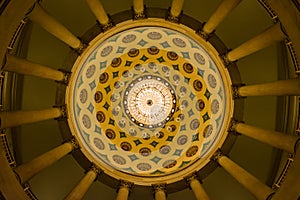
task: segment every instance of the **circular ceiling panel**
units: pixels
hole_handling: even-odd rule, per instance
[[[207,156],[225,133],[223,126],[232,108],[227,107],[229,99],[224,84],[224,76],[219,69],[207,51],[199,43],[183,33],[168,28],[148,26],[128,29],[121,31],[106,39],[97,41],[88,47],[88,53],[81,57],[73,69],[72,78],[67,90],[67,99],[69,122],[72,132],[79,141],[83,150],[92,161],[100,166],[113,169],[126,174],[151,177],[166,175],[185,169]]]

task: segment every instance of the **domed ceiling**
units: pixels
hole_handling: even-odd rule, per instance
[[[231,116],[222,116],[223,111],[233,110],[233,105],[227,106],[231,100],[231,95],[225,88],[231,84],[217,53],[197,35],[181,29],[174,23],[173,29],[149,24],[139,28],[124,27],[111,34],[105,33],[93,40],[84,53],[77,59],[66,94],[70,126],[84,153],[92,162],[106,170],[112,166],[115,174],[110,173],[116,178],[124,175],[155,178],[159,175],[152,172],[160,170],[165,176],[179,174],[183,171],[202,168],[211,154],[224,142],[224,130]],[[229,47],[233,48],[272,24],[272,20],[256,1],[242,1],[238,8],[222,23],[216,32],[226,43]],[[30,180],[30,184],[40,199],[61,199],[82,177],[82,170],[72,158],[68,157],[50,168],[46,173],[42,173]],[[262,180],[266,181],[270,170],[272,149],[245,137],[240,136],[229,156]],[[22,133],[18,135],[20,144],[20,156],[25,162],[47,151],[61,142],[61,137],[58,130],[54,130],[55,122],[44,122],[36,125],[40,130],[32,131],[32,126],[22,126]],[[70,49],[34,24],[27,58],[58,68],[64,66],[63,62]],[[244,83],[249,84],[271,81],[277,79],[276,47],[272,46],[247,58],[240,60],[238,64]],[[56,1],[44,1],[43,6],[69,28],[74,33],[79,36],[95,23],[95,19],[84,2]],[[53,106],[53,98],[48,97],[55,96],[56,84],[51,82],[41,81],[25,75],[22,105],[25,110]],[[254,199],[220,168],[206,178],[203,185],[213,199]],[[271,130],[275,127],[276,97],[264,97],[263,99],[247,98],[245,106],[245,121]],[[184,5],[184,12],[202,21],[207,20],[219,2],[204,2],[192,1]],[[97,181],[84,198],[91,199],[100,195],[105,199],[115,199],[115,190]],[[109,1],[102,1],[108,13],[113,14],[130,8],[132,1],[121,1],[117,3]],[[167,199],[192,199],[192,193],[187,189],[179,192],[169,194]],[[168,8],[171,1],[151,1],[146,2],[148,7]],[[134,199],[152,199],[152,196],[136,190],[130,196]],[[200,91],[195,90],[193,80],[198,80],[201,85]],[[123,166],[119,159],[113,159],[114,155],[121,156],[126,162]],[[136,106],[128,107],[123,102],[136,101]],[[151,38],[152,33],[163,36],[157,39]],[[175,97],[176,104],[166,103]],[[189,163],[180,168],[181,164],[188,159]],[[154,163],[155,156],[162,159]],[[191,121],[198,115],[198,122]],[[189,117],[189,109],[195,113]],[[178,65],[178,70],[174,69],[173,64]],[[140,91],[146,84],[148,89]],[[167,42],[169,46],[163,46],[163,42]],[[210,97],[204,96],[207,90]],[[135,140],[143,144],[136,145]],[[206,112],[209,119],[204,119]],[[139,124],[132,120],[138,119]],[[145,152],[140,150],[148,147]],[[220,88],[224,89],[218,95]],[[40,183],[47,183],[48,187]],[[173,138],[168,141],[169,136]]]
[[[67,91],[67,101],[69,116],[69,123],[73,133],[83,146],[85,154],[92,162],[111,170],[110,167],[131,175],[148,176],[157,176],[170,174],[184,169],[195,163],[201,167],[208,162],[211,155],[215,150],[215,146],[220,146],[227,134],[227,130],[224,121],[228,121],[232,112],[232,99],[224,85],[224,78],[227,85],[230,84],[228,76],[225,72],[223,65],[217,66],[215,61],[216,57],[212,57],[199,42],[187,35],[173,29],[154,26],[145,26],[121,30],[117,33],[103,37],[102,35],[95,38],[84,54],[77,59],[72,72],[72,79]]]

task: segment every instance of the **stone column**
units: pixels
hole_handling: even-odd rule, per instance
[[[61,117],[62,113],[61,109],[57,108],[52,108],[48,109],[37,110],[25,111],[8,111],[0,112],[0,127],[1,129],[6,128],[13,127],[21,125],[30,123],[34,123],[40,121],[56,118]]]
[[[209,19],[205,24],[203,28],[203,31],[207,34],[208,34],[212,33],[215,29],[224,19],[241,1],[242,0],[223,0],[219,5],[212,15],[211,15]]]
[[[242,123],[237,123],[234,127],[234,128],[237,132],[267,144],[277,148],[282,149],[290,153],[295,153],[296,147],[297,142],[300,140],[300,137],[289,135],[274,131],[267,130],[256,127]]]
[[[62,158],[69,153],[75,148],[74,141],[70,141],[63,144],[43,154],[32,160],[21,165],[16,167],[14,170],[20,179],[21,183],[23,183],[27,181],[44,169],[50,166]]]
[[[93,13],[96,17],[100,24],[104,25],[109,23],[109,19],[106,12],[101,3],[99,0],[86,0],[87,3],[89,7]]]
[[[170,14],[174,17],[178,17],[181,13],[183,8],[184,2],[184,0],[173,0],[171,5]]]
[[[300,79],[296,78],[298,79],[283,80],[267,83],[252,85],[239,87],[237,91],[237,95],[242,97],[251,96],[290,96],[295,96],[300,95]]]
[[[135,13],[138,14],[145,12],[144,11],[144,1],[142,0],[133,0],[133,8]]]
[[[196,199],[199,200],[209,200],[209,198],[206,192],[202,186],[196,174],[193,174],[193,175],[189,177],[186,179],[190,187],[194,193]]]
[[[279,23],[276,24],[270,27],[258,35],[251,39],[245,42],[236,48],[227,53],[226,59],[230,62],[232,62],[249,55],[255,52],[265,48],[272,44],[276,42],[282,41],[286,37],[283,33],[281,29],[281,27]]]
[[[7,53],[6,58],[7,58],[6,63],[4,66],[3,70],[22,74],[34,76],[42,78],[47,79],[58,81],[63,81],[65,76],[63,72],[53,69],[37,63],[31,62],[31,61],[8,54]]]
[[[37,2],[32,12],[28,14],[28,18],[39,25],[47,31],[70,46],[71,47],[75,49],[79,49],[83,48],[83,46],[80,40],[75,36],[64,26],[53,17],[46,12]]]
[[[153,185],[154,193],[155,200],[166,200],[166,185],[164,184],[156,184],[158,185]]]
[[[118,190],[118,194],[117,195],[116,200],[127,200],[129,196],[131,188],[132,188],[133,184],[133,183],[125,181],[121,180],[123,181],[120,181],[120,186]]]
[[[258,199],[261,200],[265,200],[270,196],[274,193],[273,192],[272,189],[267,186],[260,181],[255,177],[249,173],[244,169],[235,163],[226,156],[223,155],[219,153],[218,152],[215,156],[214,160],[216,160],[222,168],[224,168],[226,171],[228,173],[234,178],[254,196]]]
[[[95,167],[92,167],[79,182],[68,195],[65,199],[66,200],[81,200],[84,196],[92,184],[96,179],[98,175],[100,172],[100,170]]]

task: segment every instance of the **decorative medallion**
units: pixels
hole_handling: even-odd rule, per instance
[[[138,78],[131,82],[125,90],[123,105],[125,112],[130,120],[134,123],[141,127],[150,128],[155,128],[160,126],[164,126],[170,119],[175,112],[176,102],[176,98],[174,90],[169,83],[160,77],[151,75],[146,75]]]

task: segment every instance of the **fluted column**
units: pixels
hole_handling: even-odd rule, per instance
[[[239,59],[249,55],[255,52],[265,48],[272,44],[276,42],[282,41],[286,36],[283,33],[281,29],[280,23],[278,23],[270,27],[258,35],[251,39],[245,42],[236,48],[227,53],[225,60],[226,59],[230,62],[232,62]]]
[[[89,7],[93,13],[96,17],[99,23],[103,25],[108,24],[109,22],[109,18],[104,8],[99,0],[86,0],[87,3]]]
[[[100,172],[100,170],[95,167],[92,167],[79,182],[67,196],[65,199],[68,200],[78,200],[82,199],[92,184],[96,179],[98,175]]]
[[[224,19],[241,1],[242,0],[223,0],[218,6],[216,10],[214,12],[210,17],[203,27],[203,29],[204,33],[208,34],[212,33],[215,29]]]
[[[32,123],[45,120],[56,118],[60,117],[62,114],[62,112],[60,108],[51,108],[49,109],[36,110],[24,111],[10,111],[0,112],[0,127],[1,129],[6,128],[13,127],[25,124]]]
[[[193,174],[193,175],[189,177],[186,179],[190,187],[194,193],[196,199],[199,200],[209,200],[209,198],[206,192],[202,186],[196,174]]]
[[[267,130],[249,125],[242,123],[238,123],[233,127],[237,132],[267,144],[277,148],[282,149],[290,153],[295,153],[297,143],[300,139],[300,137],[289,135],[274,131]]]
[[[131,182],[123,181],[124,180],[120,181],[120,187],[119,187],[117,195],[116,200],[127,200],[130,193],[130,191],[133,185]]]
[[[170,12],[171,16],[176,17],[178,17],[181,13],[183,8],[184,2],[184,0],[173,0],[171,5]]]
[[[214,160],[218,162],[221,167],[225,169],[227,173],[228,173],[234,178],[244,187],[254,196],[258,199],[261,200],[266,200],[269,196],[273,194],[273,190],[264,184],[259,180],[244,169],[235,163],[226,156],[222,155],[221,153],[217,153],[215,156]]]
[[[72,151],[75,148],[77,148],[77,145],[75,145],[74,141],[70,141],[63,144],[41,155],[34,159],[19,166],[14,169],[16,173],[20,179],[21,183],[23,183],[27,181],[44,169],[50,166]]]
[[[83,48],[83,46],[80,40],[75,36],[64,26],[53,17],[46,12],[37,2],[32,12],[28,14],[28,18],[34,22],[38,24],[47,31],[70,46],[71,47],[75,49],[79,49]]]
[[[64,73],[60,71],[44,66],[40,64],[36,63],[30,61],[13,55],[7,54],[6,57],[6,63],[4,66],[3,70],[22,74],[26,75],[30,75],[47,79],[58,81],[63,81],[65,77]]]
[[[158,185],[153,185],[154,193],[155,200],[166,200],[166,185],[162,184],[162,185],[160,184],[156,184]]]
[[[237,87],[235,92],[235,96],[239,97],[254,96],[293,96],[300,95],[300,79],[296,78],[298,79],[283,80],[267,83],[253,85]]]

